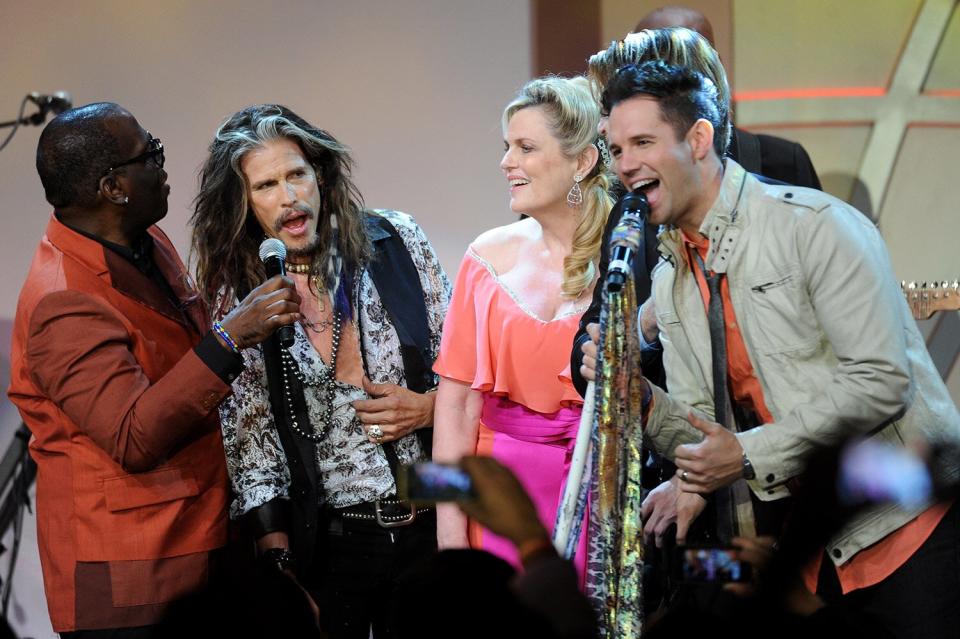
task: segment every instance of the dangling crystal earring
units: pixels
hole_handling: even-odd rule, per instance
[[[583,199],[582,191],[580,187],[580,183],[584,178],[580,175],[574,175],[574,184],[567,195],[567,203],[570,208],[578,208],[582,205]]]
[[[608,147],[606,141],[603,137],[598,137],[596,144],[599,151],[604,168],[609,169],[612,165],[612,158]]]

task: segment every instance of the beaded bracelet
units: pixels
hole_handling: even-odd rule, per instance
[[[219,321],[214,321],[212,327],[216,334],[224,340],[233,352],[239,354],[240,350],[237,344],[222,326]]]

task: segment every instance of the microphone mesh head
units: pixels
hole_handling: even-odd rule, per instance
[[[259,257],[262,262],[265,262],[268,258],[277,257],[281,260],[284,260],[286,256],[286,250],[285,246],[281,240],[274,238],[268,238],[262,242],[259,248]]]

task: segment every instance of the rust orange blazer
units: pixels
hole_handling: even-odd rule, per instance
[[[67,227],[52,217],[35,255],[19,299],[14,326],[10,396],[33,435],[29,448],[38,466],[37,489],[38,539],[49,611],[55,631],[138,626],[158,621],[167,603],[203,586],[208,576],[209,552],[225,544],[228,484],[216,407],[230,389],[197,355],[193,348],[209,330],[208,318],[170,241],[156,226],[148,230],[154,241],[154,261],[180,301],[176,306],[158,286],[117,253]]]

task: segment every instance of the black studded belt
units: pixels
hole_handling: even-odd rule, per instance
[[[394,498],[387,498],[359,504],[338,509],[332,509],[328,512],[333,516],[347,520],[355,520],[374,522],[384,528],[393,528],[411,525],[416,519],[417,515],[433,510],[433,506],[419,505],[415,507],[410,503]]]

